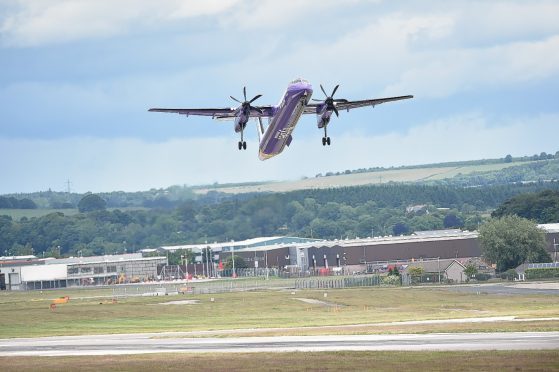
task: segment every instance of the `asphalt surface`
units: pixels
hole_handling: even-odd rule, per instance
[[[366,351],[394,350],[405,351],[451,350],[516,350],[559,349],[559,332],[506,332],[504,333],[474,333],[371,335],[319,336],[244,337],[226,338],[184,338],[171,333],[104,335],[72,336],[36,338],[6,339],[0,340],[0,356],[37,356],[102,355],[133,354],[179,352],[199,353],[204,352],[268,352],[317,351]]]

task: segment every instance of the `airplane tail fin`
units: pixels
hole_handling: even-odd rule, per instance
[[[258,117],[258,119],[256,123],[258,137],[259,143],[260,143],[264,134],[264,128],[261,117]]]

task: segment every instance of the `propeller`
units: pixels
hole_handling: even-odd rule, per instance
[[[234,97],[230,96],[231,99],[241,104],[242,110],[247,116],[250,112],[250,110],[254,110],[260,113],[261,114],[263,113],[261,109],[257,107],[252,106],[251,104],[263,95],[259,94],[254,97],[250,100],[247,100],[246,91],[246,87],[243,87],[243,93],[244,101],[242,102]]]
[[[324,100],[312,99],[314,101],[323,102],[326,106],[327,110],[332,111],[337,115],[335,116],[339,116],[338,110],[337,109],[335,105],[335,103],[340,102],[349,102],[345,99],[334,99],[333,97],[337,90],[339,86],[340,85],[336,85],[332,92],[332,93],[329,97],[322,85],[319,86],[326,97],[326,99]]]

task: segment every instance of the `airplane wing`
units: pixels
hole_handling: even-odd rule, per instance
[[[162,108],[151,108],[147,111],[153,112],[157,112],[174,113],[189,116],[191,115],[196,116],[207,116],[211,117],[215,119],[233,119],[237,116],[238,112],[238,108],[206,108],[184,109]],[[262,111],[262,113],[254,109],[251,110],[250,117],[268,117],[272,116],[272,106],[255,106]]]
[[[365,100],[351,101],[341,100],[336,102],[335,106],[339,111],[352,109],[369,106],[375,106],[382,103],[395,101],[413,98],[413,95],[405,95],[407,96],[402,96],[382,98],[373,99]],[[306,106],[304,112],[306,114],[317,113],[317,107],[323,105],[323,103],[313,103]]]

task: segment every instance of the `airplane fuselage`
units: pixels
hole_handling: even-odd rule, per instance
[[[290,83],[285,93],[278,106],[274,107],[274,113],[270,120],[269,126],[263,134],[259,147],[259,158],[263,161],[279,154],[291,143],[292,137],[292,133],[296,126],[313,92],[311,84],[301,79],[299,79]]]

